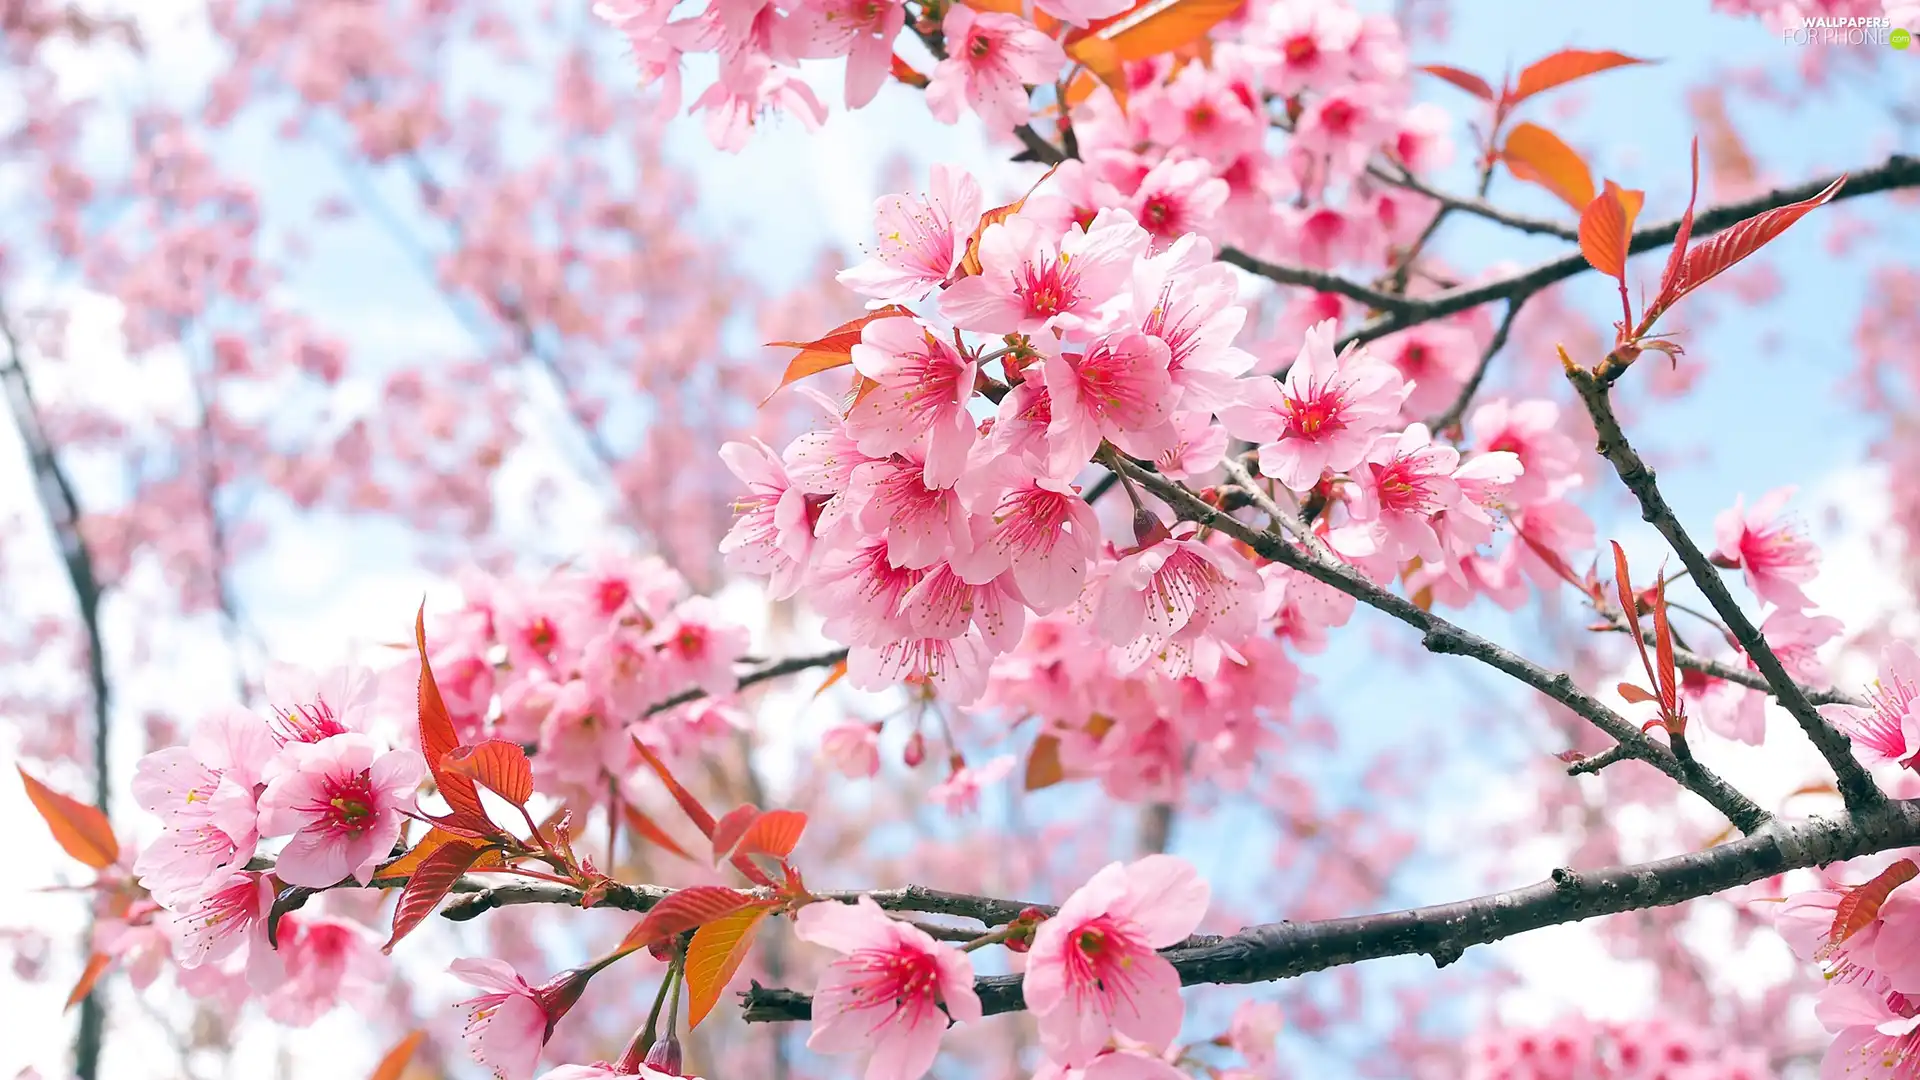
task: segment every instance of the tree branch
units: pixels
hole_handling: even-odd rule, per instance
[[[1837,785],[1849,809],[1861,810],[1885,799],[1865,768],[1852,755],[1849,739],[1825,720],[1785,668],[1727,588],[1720,572],[1689,536],[1658,489],[1655,476],[1628,441],[1612,409],[1608,389],[1588,370],[1569,365],[1566,372],[1594,420],[1600,454],[1607,459],[1640,506],[1643,519],[1655,526],[1681,560],[1692,579],[1762,675],[1775,698],[1793,716],[1835,773]]]
[[[1251,526],[1207,504],[1186,488],[1116,455],[1120,467],[1172,507],[1180,517],[1219,530],[1247,544],[1261,557],[1307,574],[1423,632],[1423,646],[1433,653],[1468,656],[1507,674],[1569,708],[1615,739],[1629,756],[1647,762],[1712,805],[1745,834],[1763,826],[1770,815],[1707,768],[1686,769],[1671,750],[1645,735],[1638,727],[1578,688],[1568,674],[1551,672],[1497,644],[1457,626],[1372,582],[1352,567],[1331,558],[1315,556],[1269,532]]]
[[[736,691],[745,689],[760,682],[812,668],[831,666],[844,661],[848,655],[848,649],[843,648],[819,654],[784,659],[740,677],[736,685]],[[644,715],[649,716],[709,696],[703,688],[693,688],[679,693],[648,707]]]
[[[1504,347],[1523,304],[1530,298],[1531,293],[1518,293],[1508,299],[1505,313],[1488,344],[1479,363],[1451,405],[1427,424],[1429,429],[1437,434],[1459,423],[1470,406],[1490,367],[1492,361]]]
[[[1304,923],[1281,922],[1251,927],[1227,937],[1187,942],[1162,952],[1179,973],[1183,984],[1240,984],[1272,981],[1371,959],[1424,953],[1442,967],[1459,959],[1467,949],[1549,926],[1693,900],[1794,869],[1818,866],[1920,842],[1920,802],[1887,802],[1856,816],[1771,824],[1754,834],[1703,851],[1592,872],[1555,869],[1548,881],[1456,902],[1377,914]],[[745,1019],[751,1022],[797,1021],[811,1017],[811,999],[806,993],[755,986],[743,994]],[[1024,1009],[1021,975],[979,977],[974,981],[985,1015]]]
[[[1424,297],[1409,298],[1403,309],[1368,322],[1337,342],[1336,350],[1354,342],[1366,343],[1405,328],[1475,307],[1486,302],[1532,293],[1590,269],[1585,257],[1577,252],[1509,276]],[[1835,175],[1772,191],[1754,197],[1709,208],[1695,215],[1692,234],[1696,241],[1765,210],[1812,197],[1837,179]],[[1920,158],[1896,154],[1877,166],[1850,173],[1848,181],[1834,197],[1835,201],[1920,185]],[[1630,239],[1629,254],[1671,245],[1679,229],[1678,217],[1636,230]]]
[[[1521,215],[1500,209],[1484,199],[1454,195],[1428,186],[1407,172],[1386,169],[1376,163],[1368,166],[1367,172],[1373,177],[1432,199],[1448,210],[1462,212],[1491,221],[1523,233],[1553,236],[1574,242],[1578,240],[1578,229],[1552,220]]]

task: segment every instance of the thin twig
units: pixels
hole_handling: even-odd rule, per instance
[[[1835,774],[1838,787],[1849,809],[1858,811],[1876,805],[1886,799],[1865,768],[1852,756],[1850,740],[1822,717],[1799,685],[1791,678],[1767,642],[1730,593],[1721,574],[1685,530],[1659,490],[1655,476],[1628,441],[1612,409],[1608,390],[1586,369],[1569,365],[1566,372],[1594,420],[1600,454],[1607,459],[1640,506],[1643,518],[1661,533],[1743,650],[1759,670],[1774,696],[1803,729]]]
[[[848,649],[842,648],[819,654],[784,659],[740,677],[736,684],[736,691],[746,689],[754,684],[817,667],[829,667],[847,659]],[[709,696],[705,689],[691,688],[649,706],[644,715],[651,716],[663,711]]]
[[[1517,293],[1508,300],[1505,312],[1474,371],[1463,386],[1453,402],[1447,409],[1428,422],[1428,428],[1435,433],[1446,431],[1459,423],[1470,406],[1488,371],[1493,360],[1505,346],[1516,318],[1524,303],[1531,297],[1530,293]]]

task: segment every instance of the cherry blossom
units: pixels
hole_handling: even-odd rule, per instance
[[[1308,491],[1328,471],[1343,472],[1357,467],[1396,415],[1408,390],[1391,368],[1372,359],[1366,351],[1351,347],[1335,358],[1332,348],[1335,325],[1327,321],[1310,330],[1282,385],[1256,379],[1245,383],[1243,403],[1221,409],[1220,418],[1232,435],[1259,443],[1260,471],[1296,491]]]
[[[375,867],[389,855],[402,827],[401,809],[411,807],[414,791],[427,773],[418,753],[383,749],[368,736],[348,733],[313,743],[291,743],[266,773],[266,789],[260,796],[260,827],[265,835],[293,834],[277,860],[275,874],[287,883],[325,888],[347,878],[369,882]]]
[[[815,1016],[807,1047],[825,1053],[871,1052],[865,1075],[870,1080],[915,1080],[930,1070],[949,1022],[971,1023],[982,1017],[969,960],[959,950],[938,943],[921,930],[890,918],[864,894],[852,905],[829,902],[806,905],[795,917],[795,936],[842,954],[825,971],[814,995]]]
[[[1795,489],[1788,487],[1773,491],[1746,509],[1743,498],[1716,518],[1715,529],[1719,547],[1714,556],[1721,565],[1743,569],[1748,586],[1762,599],[1790,610],[1802,610],[1811,605],[1800,588],[1818,574],[1818,550],[1783,513]]]

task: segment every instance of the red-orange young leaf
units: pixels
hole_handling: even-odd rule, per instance
[[[644,812],[629,804],[623,804],[623,815],[629,828],[652,843],[684,859],[691,861],[695,858],[680,845]]]
[[[750,951],[755,931],[771,909],[762,906],[744,910],[701,926],[691,939],[685,959],[685,976],[689,993],[688,1029],[696,1028],[710,1012]]]
[[[465,840],[454,840],[438,846],[409,876],[395,909],[390,936],[382,948],[383,953],[390,953],[396,944],[430,915],[462,875],[472,866],[483,850],[481,846]]]
[[[767,343],[769,348],[793,348],[801,350],[789,363],[779,384],[773,393],[801,379],[817,373],[850,364],[852,347],[860,343],[863,328],[871,322],[885,318],[911,316],[911,311],[901,305],[891,304],[836,327],[820,338],[812,341],[779,341]]]
[[[1608,276],[1624,282],[1630,232],[1630,218],[1619,191],[1611,181],[1607,181],[1605,189],[1588,203],[1582,215],[1578,232],[1581,253],[1595,269]]]
[[[370,883],[377,888],[389,888],[403,886],[426,859],[449,843],[468,843],[474,839],[434,827],[409,851],[378,869]],[[482,847],[480,854],[468,869],[503,869],[506,863],[498,847]]]
[[[923,89],[929,85],[929,78],[915,69],[895,52],[890,59],[890,72],[895,79],[905,84],[918,88]]]
[[[740,839],[735,850],[744,855],[763,854],[784,860],[790,856],[804,833],[809,818],[804,812],[777,808],[760,815]]]
[[[1242,7],[1244,0],[1139,0],[1131,8],[1113,17],[1094,21],[1086,27],[1068,34],[1065,39],[1069,56],[1080,59],[1079,51],[1087,40],[1096,39],[1110,43],[1118,60],[1124,63],[1141,60],[1181,49],[1200,40],[1218,23]]]
[[[1912,860],[1903,858],[1890,865],[1869,881],[1847,892],[1835,908],[1835,917],[1829,932],[1827,941],[1816,955],[1816,959],[1824,959],[1853,935],[1872,923],[1889,895],[1898,887],[1920,876],[1920,869]]]
[[[699,885],[677,891],[661,900],[626,936],[621,945],[622,949],[644,948],[700,926],[756,905],[770,906],[771,902],[758,900],[741,891],[720,886]]]
[[[1626,682],[1617,683],[1616,689],[1622,698],[1631,703],[1637,704],[1660,701],[1656,695],[1638,685]]]
[[[520,744],[505,740],[493,739],[474,745],[457,747],[442,758],[442,764],[448,772],[468,777],[517,807],[524,807],[534,792],[531,764]]]
[[[1682,731],[1684,719],[1680,712],[1675,652],[1667,607],[1664,597],[1665,579],[1663,573],[1657,582],[1653,608],[1656,638],[1657,678],[1661,707],[1672,731]]]
[[[1024,778],[1024,790],[1029,791],[1041,790],[1061,782],[1065,777],[1060,755],[1060,740],[1056,735],[1044,734],[1036,739],[1028,758]]]
[[[1619,67],[1650,63],[1646,60],[1611,51],[1596,51],[1569,49],[1555,53],[1523,69],[1506,100],[1508,104],[1515,104],[1541,92],[1593,74]]]
[[[846,676],[848,671],[848,660],[842,659],[831,668],[827,677],[816,690],[814,695],[816,699],[835,684]]]
[[[1662,292],[1662,298],[1670,304],[1746,258],[1777,237],[1809,212],[1831,200],[1848,178],[1843,174],[1825,189],[1811,198],[1760,213],[1702,241],[1686,253],[1675,279]]]
[[[425,1031],[414,1030],[391,1048],[382,1058],[371,1075],[369,1080],[400,1080],[418,1047],[425,1037]]]
[[[1482,77],[1461,69],[1445,65],[1422,65],[1419,70],[1435,76],[1468,93],[1483,100],[1492,101],[1496,96],[1492,87]]]
[[[1616,540],[1611,542],[1615,561],[1617,598],[1631,628],[1631,635],[1650,682],[1657,682],[1653,664],[1647,653],[1642,635],[1639,617],[1639,610],[1631,584],[1627,559],[1623,550]],[[1659,699],[1650,695],[1654,701]]]
[[[114,959],[111,955],[96,952],[91,955],[79,978],[71,989],[64,1007],[69,1010],[86,998],[98,981],[113,964]]]
[[[709,841],[714,837],[715,819],[678,781],[657,755],[636,737],[631,737],[634,745],[644,760],[667,787],[683,811]]]
[[[428,659],[424,629],[424,600],[416,616],[416,645],[421,665],[418,687],[418,714],[420,747],[439,792],[453,810],[452,820],[446,823],[461,831],[484,831],[482,824],[489,821],[473,780],[466,776],[447,772],[442,763],[443,757],[460,745],[449,711],[439,690]]]
[[[1651,309],[1655,317],[1679,298],[1674,290],[1679,280],[1691,234],[1699,181],[1699,141],[1696,135],[1691,148],[1691,183],[1689,201],[1680,223],[1661,281],[1657,298]]]
[[[715,865],[724,860],[760,813],[759,809],[751,804],[743,804],[724,815],[716,822],[712,835],[713,861]]]
[[[1544,187],[1578,211],[1583,210],[1594,199],[1595,189],[1589,168],[1581,156],[1551,131],[1532,123],[1520,123],[1510,132],[1501,156],[1515,177]]]
[[[53,790],[16,765],[30,801],[48,826],[55,840],[67,854],[92,869],[103,870],[113,865],[119,858],[119,846],[109,821],[99,809]]]

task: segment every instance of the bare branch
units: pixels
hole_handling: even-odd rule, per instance
[[[1183,944],[1163,951],[1186,985],[1267,982],[1372,959],[1424,953],[1442,967],[1459,959],[1467,949],[1549,926],[1696,899],[1790,870],[1827,864],[1920,842],[1920,802],[1885,802],[1863,815],[1771,824],[1752,835],[1707,849],[1649,862],[1587,872],[1556,868],[1545,882],[1456,902],[1377,914],[1304,923],[1281,922],[1251,927],[1231,936]],[[755,986],[743,994],[745,1019],[751,1022],[797,1021],[811,1017],[811,998],[803,993]],[[976,978],[975,984],[985,1015],[1024,1009],[1021,975]]]
[[[1443,412],[1428,422],[1427,427],[1435,433],[1444,431],[1459,423],[1470,406],[1494,359],[1505,346],[1516,318],[1522,306],[1532,295],[1527,293],[1518,293],[1508,300],[1505,312],[1478,365],[1461,389],[1453,403]]]
[[[848,655],[848,650],[844,648],[819,654],[785,659],[740,677],[735,690],[744,690],[755,684],[785,675],[817,667],[829,667],[844,661]],[[709,696],[703,688],[693,688],[674,695],[649,707],[644,714],[649,716]]]
[[[1852,755],[1849,739],[1824,719],[1799,685],[1791,677],[1758,630],[1729,591],[1719,571],[1686,532],[1658,489],[1655,475],[1630,445],[1611,407],[1609,390],[1588,370],[1569,365],[1566,375],[1579,393],[1595,423],[1600,454],[1607,459],[1640,506],[1643,518],[1657,529],[1680,558],[1694,582],[1765,679],[1770,691],[1802,728],[1833,771],[1848,808],[1860,811],[1885,799],[1865,768]]]

